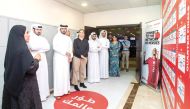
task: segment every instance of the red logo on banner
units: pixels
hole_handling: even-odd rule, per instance
[[[157,39],[161,38],[160,37],[160,32],[157,31],[153,34],[155,34],[154,38]]]
[[[107,109],[108,103],[107,99],[103,96],[95,92],[87,91],[75,91],[77,92],[72,92],[72,93],[68,95],[64,95],[60,100],[56,100],[54,104],[54,109]]]

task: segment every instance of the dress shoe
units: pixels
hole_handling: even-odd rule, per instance
[[[76,91],[80,91],[80,88],[79,90],[78,85],[74,85],[74,88]]]
[[[87,85],[86,87],[84,83],[80,83],[80,87],[87,88]]]
[[[127,72],[130,70],[126,69],[126,73]]]

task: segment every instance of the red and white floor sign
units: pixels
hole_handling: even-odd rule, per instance
[[[68,95],[64,95],[60,100],[56,100],[54,104],[54,109],[107,109],[108,105],[108,101],[107,100],[104,96],[99,94],[95,92],[87,91],[77,91],[75,92],[70,92],[72,93]]]

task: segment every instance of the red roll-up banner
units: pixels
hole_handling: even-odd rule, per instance
[[[141,79],[142,82],[156,89],[157,89],[159,78],[160,80],[160,70],[159,72],[160,62],[161,47],[162,31],[162,20],[153,20],[155,21],[147,22],[146,25],[146,32],[144,44],[143,55],[143,63]]]

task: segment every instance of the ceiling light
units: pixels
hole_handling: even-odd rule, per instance
[[[80,6],[86,7],[88,4],[86,2],[84,2],[80,4],[82,5]]]

